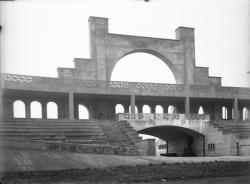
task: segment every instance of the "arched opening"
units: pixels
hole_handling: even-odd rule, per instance
[[[161,105],[157,105],[155,108],[155,113],[159,114],[163,114],[163,107]]]
[[[137,133],[142,134],[153,136],[160,140],[161,144],[162,145],[166,144],[165,151],[165,155],[172,156],[204,156],[205,147],[204,146],[204,135],[199,132],[196,131],[188,128],[176,126],[167,125],[165,126],[155,126],[143,129],[137,132]],[[156,148],[156,153],[157,151],[157,146]]]
[[[151,111],[150,106],[145,104],[146,105],[143,105],[142,109],[142,113],[151,113]]]
[[[128,55],[124,57],[120,60],[118,61],[113,70],[110,81],[119,81],[140,82],[163,83],[175,84],[176,82],[175,78],[172,72],[168,66],[162,60],[155,56],[151,54],[140,52],[136,52],[138,53],[133,53]],[[149,75],[149,74],[153,74],[154,75]]]
[[[119,113],[124,113],[125,112],[124,107],[124,106],[120,104],[116,104],[115,108],[115,112],[116,114]]]
[[[248,120],[248,113],[249,113],[247,108],[245,107],[244,106],[242,113],[242,117],[243,121]]]
[[[136,105],[135,106],[135,113],[138,113],[138,109]],[[131,104],[129,107],[129,113],[131,113]]]
[[[228,119],[228,111],[226,107],[224,105],[222,108],[222,119]]]
[[[171,105],[169,105],[168,108],[168,114],[175,114],[176,113],[176,109],[175,106]]]
[[[81,119],[89,119],[89,111],[87,107],[81,104],[79,104],[78,107],[78,118]]]
[[[58,119],[58,107],[56,103],[54,102],[48,102],[47,105],[47,118],[50,119]]]
[[[25,115],[25,106],[24,102],[20,100],[16,100],[13,104],[13,117],[16,118],[23,118],[27,117]]]
[[[203,107],[201,105],[198,110],[198,114],[205,114],[204,111]]]
[[[34,102],[31,102],[30,106],[31,114],[31,118],[40,118],[41,120],[42,116],[42,107],[41,103],[37,101],[32,101]]]

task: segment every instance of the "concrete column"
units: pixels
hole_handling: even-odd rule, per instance
[[[247,114],[248,112],[247,116],[247,120],[250,120],[250,106],[247,107],[248,111]]]
[[[222,110],[221,106],[219,102],[214,102],[213,115],[214,113],[214,120],[221,120],[222,118]]]
[[[124,107],[124,113],[129,113],[129,104],[125,104]]]
[[[228,111],[227,114],[228,112],[228,119],[231,120],[232,118],[232,108],[233,107],[229,106],[227,107]]]
[[[42,119],[47,119],[47,103],[46,102],[43,102],[41,103],[42,107]]]
[[[235,97],[233,105],[234,107],[234,120],[237,121],[239,120],[239,112],[238,103],[238,99],[236,98]]]
[[[150,104],[150,107],[151,113],[155,113],[155,111],[156,105],[154,104]]]
[[[131,107],[131,114],[135,114],[135,95],[131,95],[130,101]]]
[[[190,115],[190,98],[189,97],[185,97],[185,114],[186,116]]]
[[[3,98],[2,87],[0,83],[0,121],[2,121],[3,117]]]
[[[26,100],[25,103],[25,118],[31,118],[31,114],[30,105],[31,101],[30,100]]]
[[[168,105],[164,105],[162,106],[163,108],[163,113],[168,113]]]
[[[142,104],[137,104],[138,112],[138,113],[142,113]]]
[[[74,120],[74,96],[73,92],[70,92],[69,95],[69,118],[70,120]]]

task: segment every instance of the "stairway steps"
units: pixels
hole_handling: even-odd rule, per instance
[[[23,129],[0,129],[0,133],[4,132],[5,133],[12,133],[10,132],[14,133],[23,132],[29,133],[27,132],[43,133],[41,132],[46,133],[53,133],[51,132],[56,133],[64,132],[85,133],[101,133],[103,132],[97,129],[81,129],[83,130],[79,129],[65,129],[61,130],[55,129],[27,129],[21,128]]]
[[[50,123],[45,124],[39,123],[40,124],[34,123],[27,123],[29,124],[23,123],[0,123],[0,127],[21,127],[25,126],[30,127],[65,127],[63,126],[68,127],[66,126],[82,127],[88,126],[91,127],[95,127],[98,125],[94,124],[69,124],[71,123],[63,124],[48,124]]]
[[[218,128],[219,131],[223,131],[223,134],[236,133],[241,133],[239,134],[246,133],[250,133],[250,123],[245,121],[241,121],[237,122],[228,120],[229,121],[210,121],[214,126],[214,127]]]
[[[16,140],[28,140],[35,141],[40,140],[38,141],[63,142],[69,141],[72,143],[76,142],[92,144],[102,144],[106,143],[106,138],[103,132],[100,128],[96,123],[96,121],[90,121],[84,120],[86,121],[53,120],[20,120],[16,119],[12,121],[12,120],[5,121],[0,123],[0,138],[5,140],[9,139]]]

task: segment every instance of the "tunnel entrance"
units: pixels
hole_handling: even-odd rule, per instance
[[[137,133],[142,134],[144,134],[152,136],[159,138],[158,143],[158,145],[156,142],[156,155],[169,156],[177,156],[181,157],[186,156],[205,156],[205,150],[204,135],[200,133],[190,129],[176,126],[156,126],[148,128],[137,131]]]

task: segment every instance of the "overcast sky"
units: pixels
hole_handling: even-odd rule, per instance
[[[200,66],[209,67],[209,72],[210,76],[222,76],[223,85],[228,86],[246,86],[250,87],[250,75],[246,73],[250,68],[250,57],[249,53],[250,49],[250,0],[156,0],[151,0],[150,4],[139,0],[117,0],[113,1],[103,0],[63,0],[17,0],[13,2],[1,2],[0,13],[0,21],[2,26],[1,39],[1,60],[3,64],[3,72],[30,75],[57,77],[57,67],[73,67],[73,60],[75,57],[80,58],[89,58],[89,43],[88,20],[89,16],[96,16],[109,18],[109,32],[114,33],[175,39],[175,29],[179,26],[191,27],[195,28],[196,60],[196,66]],[[139,62],[132,62],[132,66],[136,72],[146,70],[140,65],[135,65]],[[147,69],[157,75],[159,80],[163,74],[157,73],[157,68],[149,67]],[[124,71],[131,69],[131,65]]]

